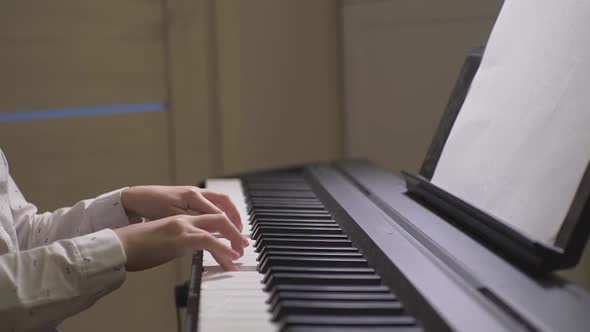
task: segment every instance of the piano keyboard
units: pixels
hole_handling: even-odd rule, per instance
[[[232,329],[246,331],[423,331],[415,319],[406,313],[403,305],[378,276],[314,193],[299,173],[274,172],[235,179],[213,179],[206,182],[207,188],[228,194],[232,199],[240,212],[244,226],[243,234],[253,240],[238,263],[240,271],[224,273],[208,252],[203,255],[203,274],[201,280],[199,326],[200,331],[228,331]]]

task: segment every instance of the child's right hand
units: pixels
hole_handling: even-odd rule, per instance
[[[180,215],[142,223],[134,224],[114,230],[121,241],[127,257],[126,267],[128,271],[135,271],[149,269],[196,250],[208,250],[224,270],[233,271],[238,269],[233,262],[243,254],[243,249],[248,243],[225,214],[208,214],[196,216]],[[218,232],[224,237],[230,240],[232,248],[219,241],[211,232]]]

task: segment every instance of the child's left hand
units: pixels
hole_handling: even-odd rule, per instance
[[[227,195],[209,190],[191,186],[138,186],[124,189],[121,195],[122,203],[131,221],[138,221],[140,217],[152,220],[178,215],[191,215],[214,214],[225,213],[230,220],[236,227],[239,231],[243,231],[243,225],[239,214],[235,206]]]

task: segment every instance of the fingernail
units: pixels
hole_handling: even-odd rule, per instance
[[[249,245],[249,241],[247,239],[243,239],[243,243],[244,247],[248,247]]]
[[[233,250],[232,250],[234,258],[235,259],[237,259],[241,257],[241,256],[237,251]]]

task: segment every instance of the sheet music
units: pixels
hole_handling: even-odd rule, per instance
[[[505,2],[492,33],[481,65],[443,151],[432,180],[435,184],[491,214],[496,216],[532,237],[552,244],[567,213],[590,158],[590,1],[563,0],[557,1],[519,0]]]

